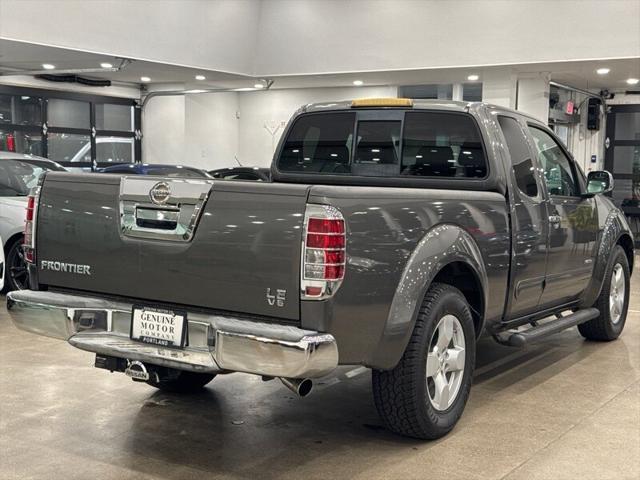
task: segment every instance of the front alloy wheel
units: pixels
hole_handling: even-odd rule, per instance
[[[624,311],[624,307],[626,290],[626,281],[622,265],[617,262],[614,266],[612,271],[611,284],[609,295],[609,303],[610,315],[612,323],[617,324],[620,320]]]
[[[465,339],[460,321],[454,315],[448,314],[440,320],[433,334],[430,344],[430,350],[427,357],[427,389],[430,401],[434,408],[439,411],[447,410],[454,402],[459,392],[463,377],[465,362]]]
[[[601,292],[594,305],[600,312],[599,317],[579,325],[578,328],[582,336],[590,340],[605,341],[615,340],[621,333],[625,325],[629,303],[630,289],[630,275],[628,258],[620,245],[616,245],[611,254],[610,263],[605,274]]]

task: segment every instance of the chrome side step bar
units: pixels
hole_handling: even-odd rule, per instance
[[[511,333],[505,341],[500,338],[495,338],[501,343],[515,347],[521,347],[538,340],[560,332],[569,328],[597,318],[600,314],[599,310],[595,308],[588,308],[579,310],[569,315],[552,320],[540,325],[534,326],[525,330]]]

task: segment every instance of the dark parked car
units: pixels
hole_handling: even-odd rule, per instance
[[[214,178],[229,180],[243,180],[270,182],[270,169],[257,167],[230,167],[228,168],[218,169],[209,171],[209,174]]]
[[[171,178],[211,178],[209,174],[204,170],[192,167],[177,165],[155,164],[134,163],[130,164],[123,164],[106,167],[98,170],[99,173],[125,174],[138,175],[146,175],[161,176]]]
[[[274,157],[272,182],[234,182],[84,175],[73,177],[48,172],[38,197],[33,199],[37,214],[27,218],[38,237],[27,247],[38,255],[30,267],[31,290],[10,293],[7,308],[17,327],[66,340],[76,348],[95,353],[95,367],[120,372],[161,389],[186,391],[201,388],[218,374],[244,372],[275,378],[302,396],[310,393],[312,381],[345,364],[371,367],[374,403],[386,427],[401,434],[424,439],[440,438],[453,428],[463,412],[471,387],[476,355],[476,339],[485,331],[500,343],[519,348],[576,325],[586,340],[611,341],[620,336],[626,321],[634,257],[633,238],[624,215],[604,194],[613,190],[613,179],[607,171],[591,172],[586,178],[563,144],[543,122],[509,109],[480,103],[415,101],[395,98],[307,105],[297,112],[285,130]]]

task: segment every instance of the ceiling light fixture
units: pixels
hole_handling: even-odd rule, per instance
[[[365,83],[361,80],[355,80],[352,82],[354,86],[361,86]]]
[[[254,88],[259,89],[263,89],[265,87],[264,84],[260,83],[256,83],[255,85],[254,83]]]
[[[609,73],[610,71],[610,69],[605,67],[601,68],[598,68],[596,71],[597,74],[601,75],[605,75]]]
[[[102,62],[104,63],[100,63],[100,67],[105,69],[109,69],[113,68],[113,64],[106,62]]]
[[[46,63],[44,64],[42,64],[42,68],[46,70],[52,70],[56,68],[55,65],[50,64]]]
[[[147,76],[144,76],[140,77],[140,79],[142,82],[150,82],[151,80],[151,78]]]
[[[479,75],[475,74],[474,74],[467,76],[467,80],[471,81],[475,81],[479,80]]]
[[[205,80],[207,78],[203,75],[196,75],[195,78],[196,80],[201,81]]]
[[[640,81],[639,79],[635,78],[630,78],[626,80],[626,83],[630,85],[635,85],[639,83]]]

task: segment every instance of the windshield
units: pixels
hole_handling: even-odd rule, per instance
[[[29,194],[30,189],[36,186],[39,178],[45,171],[50,170],[41,163],[35,164],[29,163],[19,160],[2,160],[0,163],[0,197],[6,197],[25,196]]]

